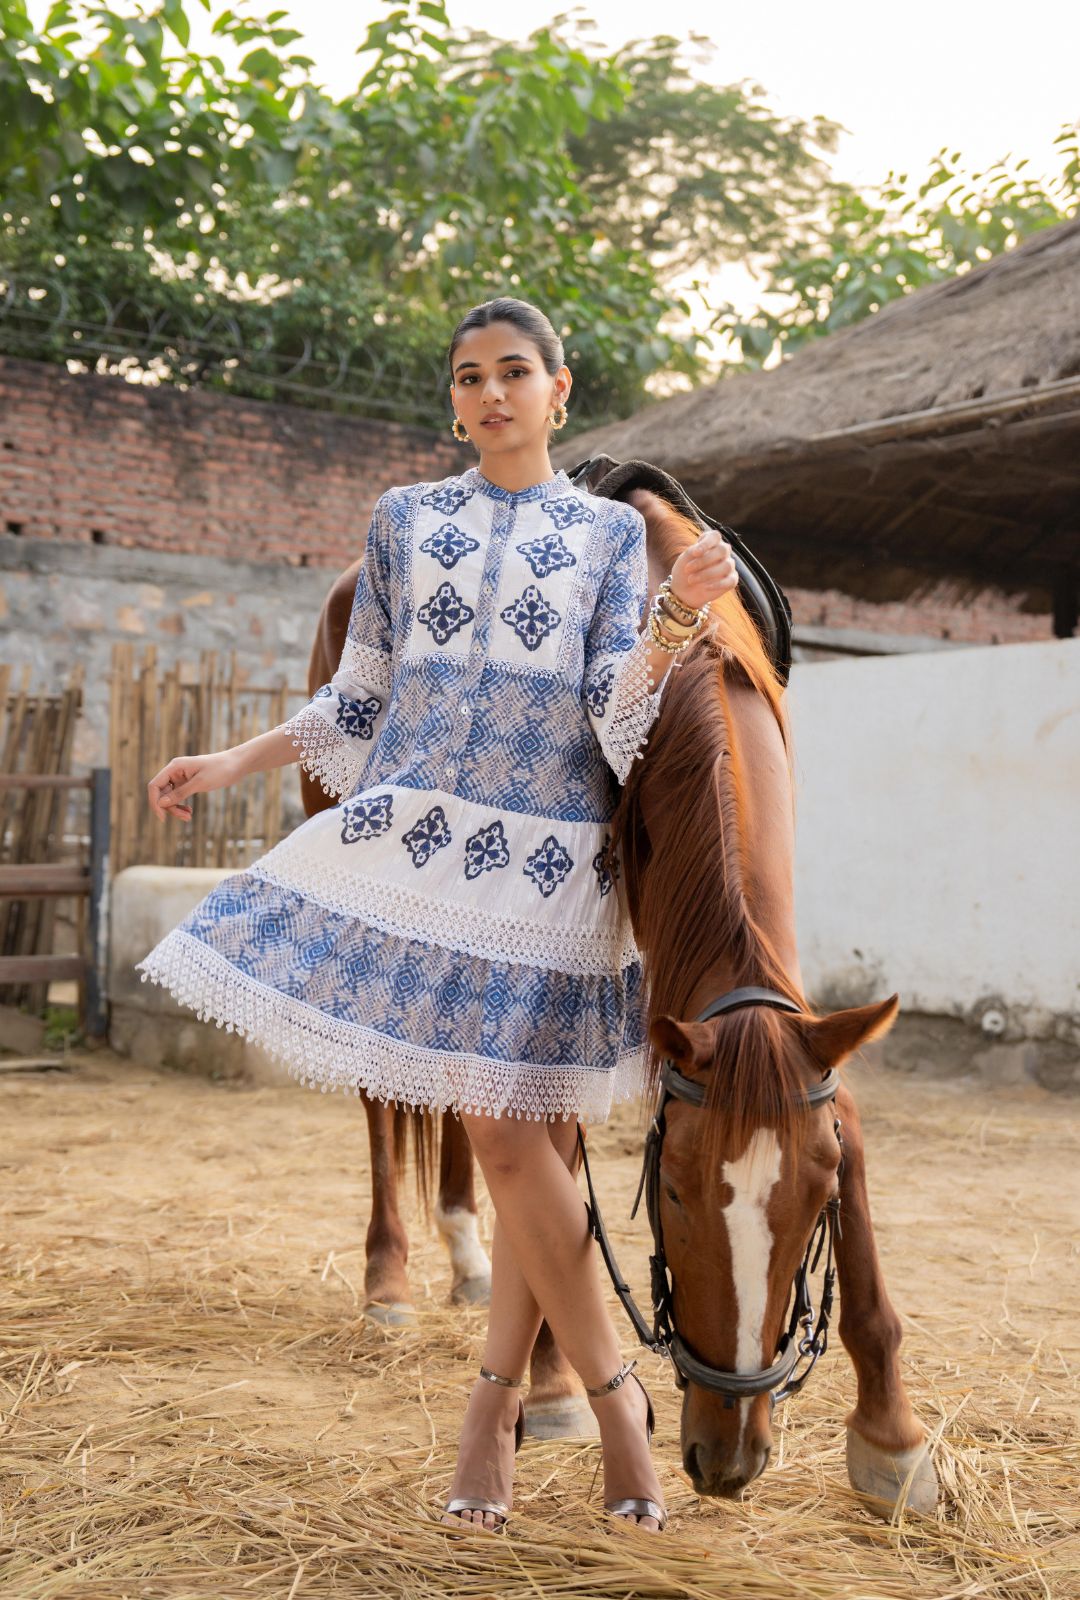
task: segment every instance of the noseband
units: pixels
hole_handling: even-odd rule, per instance
[[[691,1384],[722,1396],[729,1408],[738,1400],[769,1393],[772,1406],[800,1390],[826,1346],[835,1285],[834,1238],[840,1234],[839,1194],[827,1202],[819,1215],[794,1278],[789,1321],[771,1366],[744,1374],[717,1368],[701,1360],[680,1335],[675,1322],[673,1285],[664,1247],[660,1206],[661,1160],[668,1100],[677,1099],[700,1110],[706,1102],[706,1088],[679,1072],[670,1058],[664,1058],[661,1069],[661,1096],[646,1139],[642,1174],[631,1215],[635,1217],[644,1191],[654,1247],[650,1259],[653,1318],[651,1327],[637,1305],[615,1261],[594,1190],[584,1139],[579,1125],[578,1140],[589,1196],[587,1208],[590,1232],[597,1241],[614,1288],[643,1346],[672,1360],[679,1389]],[[697,1019],[698,1023],[753,1004],[796,1012],[800,1007],[775,990],[743,986],[713,1001]],[[840,1074],[832,1068],[819,1083],[806,1090],[797,1103],[808,1111],[836,1098]],[[816,1321],[808,1283],[825,1249],[826,1255],[820,1306]],[[834,1117],[834,1127],[841,1150],[840,1174],[843,1168],[841,1123]]]

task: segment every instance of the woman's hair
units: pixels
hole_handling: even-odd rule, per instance
[[[470,331],[497,322],[509,323],[523,333],[539,349],[546,372],[553,377],[564,363],[563,344],[548,318],[542,311],[528,303],[511,297],[499,297],[476,306],[466,313],[455,329],[449,348],[448,357],[452,376],[455,351],[463,336]]]

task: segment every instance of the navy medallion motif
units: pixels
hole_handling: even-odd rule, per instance
[[[574,861],[565,848],[553,835],[549,835],[538,849],[528,856],[523,870],[524,874],[533,880],[543,897],[548,898],[565,879],[573,867]]]
[[[475,612],[455,590],[452,583],[448,581],[439,585],[435,595],[430,597],[417,611],[417,619],[428,628],[439,645],[445,644],[457,631],[473,620]]]
[[[346,803],[342,809],[342,842],[348,844],[377,837],[388,830],[392,821],[392,794],[385,793],[379,795],[359,797]]]
[[[549,604],[536,586],[531,584],[526,586],[522,595],[500,612],[501,619],[513,628],[527,650],[534,651],[541,645],[546,637],[557,628],[562,619],[561,613]]]

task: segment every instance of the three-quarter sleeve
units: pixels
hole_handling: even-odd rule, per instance
[[[347,633],[338,667],[329,682],[321,686],[304,707],[279,727],[301,748],[300,765],[319,782],[326,793],[342,798],[355,791],[387,714],[391,694],[393,629],[390,575],[391,562],[388,494],[382,495],[373,510],[362,566],[358,574]]]
[[[586,638],[582,701],[605,758],[621,784],[625,782],[634,759],[640,757],[649,731],[659,712],[663,689],[671,675],[669,670],[654,688],[646,634],[641,630],[648,591],[648,574],[645,521],[634,507],[620,503],[611,533],[615,549],[600,586],[597,602]]]

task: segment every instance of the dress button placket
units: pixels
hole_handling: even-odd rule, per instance
[[[486,662],[492,622],[493,603],[502,552],[516,516],[515,506],[507,504],[497,504],[484,570],[477,597],[472,642],[466,664],[462,697],[457,707],[457,714],[450,737],[449,760],[443,775],[449,788],[456,782],[460,757],[468,742],[476,690]]]

